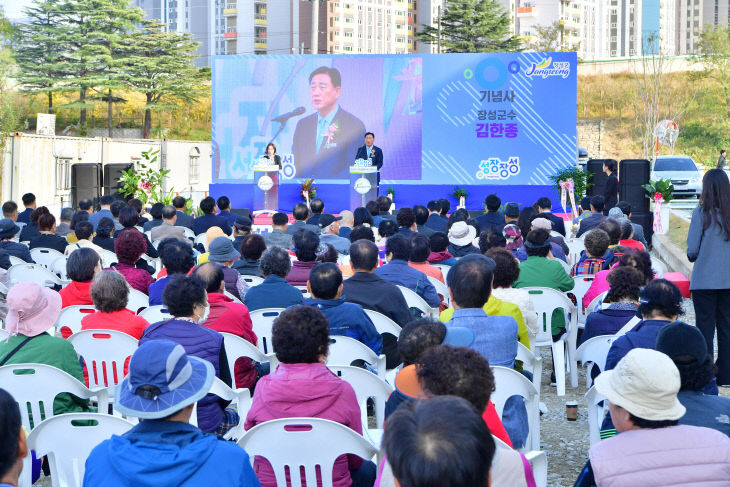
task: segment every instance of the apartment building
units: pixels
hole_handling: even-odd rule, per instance
[[[677,0],[676,33],[678,54],[692,54],[697,52],[702,30],[710,26],[727,27],[730,16],[730,0]]]
[[[225,20],[225,31],[223,35],[225,40],[225,54],[287,54],[298,53],[301,48],[299,38],[299,0],[227,0],[223,13]]]

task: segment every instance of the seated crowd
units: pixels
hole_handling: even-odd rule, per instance
[[[81,330],[117,330],[139,341],[114,396],[114,411],[139,420],[128,432],[99,443],[86,460],[84,485],[195,485],[278,486],[271,462],[222,439],[241,425],[247,431],[273,419],[310,417],[334,421],[362,435],[369,429],[354,387],[328,367],[328,356],[339,335],[355,340],[383,359],[393,374],[393,391],[386,402],[381,464],[349,454],[336,458],[331,476],[335,487],[532,486],[537,480],[524,453],[529,427],[524,403],[519,396],[509,397],[499,415],[491,398],[496,386],[492,366],[510,368],[532,379],[518,355],[521,346],[539,355],[533,344],[537,334],[556,341],[571,331],[566,311],[558,307],[541,323],[527,288],[542,287],[565,293],[574,290],[576,276],[590,276],[591,286],[578,304],[586,306],[601,295],[602,304],[589,314],[577,338],[579,344],[598,336],[615,335],[603,372],[592,370],[596,390],[607,399],[609,411],[601,427],[602,441],[592,446],[576,484],[581,487],[604,485],[724,485],[730,478],[730,399],[719,397],[711,349],[700,329],[677,321],[682,312],[682,296],[676,285],[655,275],[643,233],[630,221],[631,207],[622,201],[605,216],[603,196],[582,199],[582,214],[566,226],[545,196],[525,209],[488,194],[484,213],[474,218],[462,207],[450,212],[449,200],[436,200],[391,214],[392,201],[385,195],[352,212],[328,213],[321,198],[293,207],[293,221],[284,213],[273,213],[269,229],[254,228],[251,218],[233,213],[228,197],[202,199],[199,218],[188,215],[186,198],[176,197],[171,205],[153,204],[148,214],[141,201],[101,197],[97,212],[90,201],[81,201],[77,209],[63,208],[58,220],[29,193],[23,196],[24,212],[12,201],[4,202],[0,231],[0,268],[7,270],[17,260],[33,264],[31,249],[50,248],[65,256],[66,285],[56,290],[23,281],[10,286],[7,296],[6,340],[0,342],[0,364],[48,363],[88,385],[87,365],[67,339],[73,332],[58,319],[64,309],[76,305],[94,307],[81,321]],[[0,385],[0,485],[16,485],[25,457],[30,455],[16,402]],[[256,347],[262,339],[253,329],[264,311],[278,310],[266,338],[271,363],[240,357],[230,364],[225,339],[230,333]],[[214,381],[252,391],[250,409],[244,411],[209,391]],[[64,393],[54,402],[53,414],[97,411],[89,401]],[[130,303],[140,293],[169,317],[148,322]],[[583,252],[572,256],[566,238],[572,228],[582,240]],[[399,336],[377,330],[382,319],[401,327]],[[374,372],[375,365],[359,360],[351,364]]]

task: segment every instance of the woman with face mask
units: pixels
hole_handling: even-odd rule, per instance
[[[165,339],[181,344],[188,355],[192,355],[208,361],[214,366],[216,376],[231,388],[232,381],[221,333],[200,325],[207,320],[209,313],[208,297],[204,283],[198,277],[176,274],[171,276],[163,292],[162,301],[172,318],[155,323],[148,326],[139,342],[141,346],[145,341]],[[203,432],[215,434],[221,436],[239,423],[239,416],[235,411],[226,407],[231,403],[209,393],[198,404],[197,414],[198,426]]]

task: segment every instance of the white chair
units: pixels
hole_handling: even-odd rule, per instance
[[[385,355],[377,355],[368,347],[362,343],[354,339],[344,336],[330,336],[329,353],[327,359],[327,365],[350,365],[357,360],[363,360],[376,370],[379,377],[384,378],[386,371],[386,366]]]
[[[538,392],[532,382],[515,370],[499,366],[493,366],[492,369],[495,380],[495,390],[491,396],[491,400],[494,405],[498,415],[502,417],[505,404],[508,399],[513,396],[521,396],[524,400],[524,404],[527,412],[529,429],[529,433],[525,446],[522,451],[540,450],[540,444],[539,397]]]
[[[195,238],[195,234],[192,229],[185,227],[183,227],[183,230],[185,237],[191,240],[194,240]]]
[[[20,406],[21,422],[28,432],[32,430],[31,423],[35,426],[39,425],[43,419],[53,416],[53,405],[55,397],[61,393],[70,393],[82,399],[97,397],[99,411],[108,411],[108,393],[105,388],[92,391],[81,382],[69,374],[57,368],[46,364],[24,363],[7,365],[0,367],[0,383],[13,397]],[[45,414],[41,415],[41,407]]]
[[[446,280],[448,274],[451,268],[451,266],[450,265],[438,264],[431,264],[433,265],[441,270],[444,280]]]
[[[542,359],[540,356],[536,355],[521,343],[518,342],[516,360],[522,361],[523,365],[523,370],[529,371],[533,376],[533,384],[538,392],[538,398],[541,390],[542,366]]]
[[[345,454],[353,454],[367,460],[371,458],[377,453],[377,449],[363,437],[349,428],[333,421],[316,418],[286,418],[264,422],[251,429],[238,441],[238,445],[246,450],[252,463],[256,455],[263,457],[271,464],[278,486],[287,486],[287,471],[291,479],[290,487],[301,487],[305,481],[307,486],[317,486],[318,469],[322,487],[333,487],[332,472],[335,460]]]
[[[11,266],[18,265],[26,264],[26,262],[22,259],[16,256],[10,255],[8,255]]]
[[[95,446],[114,435],[122,435],[132,428],[133,424],[121,418],[97,413],[69,413],[48,418],[36,427],[29,435],[27,439],[29,449],[34,450],[37,457],[47,456],[51,473],[51,483],[53,487],[81,486],[85,471],[85,461]]]
[[[415,292],[403,286],[399,285],[398,286],[409,308],[413,307],[419,309],[425,317],[429,317],[438,318],[438,308],[431,308],[425,300]]]
[[[373,323],[377,331],[381,334],[388,333],[394,335],[397,339],[400,335],[401,327],[388,317],[374,310],[364,309],[365,313]]]
[[[195,235],[194,242],[195,246],[197,246],[197,244],[201,244],[205,249],[207,252],[207,234],[203,233],[196,236]]]
[[[537,335],[535,341],[535,347],[548,346],[552,348],[553,361],[556,376],[557,396],[565,396],[565,385],[566,365],[570,364],[571,387],[577,387],[578,383],[575,356],[577,337],[577,308],[565,294],[550,288],[540,287],[526,287],[534,307],[538,315],[538,321],[543,329]],[[555,309],[562,309],[566,316],[566,332],[557,342],[553,342],[551,328],[552,314]]]
[[[53,261],[48,268],[50,271],[57,275],[60,279],[66,283],[70,282],[67,275],[67,257],[61,256]]]
[[[576,297],[578,310],[578,323],[584,324],[587,314],[586,308],[582,304],[583,298],[593,282],[595,275],[578,275],[573,277],[574,283],[574,288],[568,292],[573,294]]]
[[[134,353],[138,346],[138,340],[131,336],[121,332],[112,330],[81,330],[68,338],[77,353],[85,362],[88,373],[89,387],[93,389],[104,387],[108,388],[110,396],[114,397],[114,390],[124,377],[124,363]]]
[[[9,331],[8,333],[5,329],[1,329],[0,327],[0,343],[3,343],[8,339],[9,335]]]
[[[117,263],[118,259],[115,253],[108,250],[102,249],[101,254],[103,265],[104,268],[108,268]]]
[[[585,312],[586,318],[591,313],[595,311],[600,308],[600,305],[602,305],[606,298],[608,291],[606,291],[596,296],[586,307]]]
[[[256,346],[239,336],[228,333],[220,332],[224,340],[224,345],[231,377],[235,377],[235,362],[242,357],[247,357],[256,362],[262,363],[269,362],[271,371],[275,370],[278,363],[275,354],[266,355],[259,350]]]
[[[273,353],[272,336],[272,326],[274,321],[284,309],[282,308],[263,308],[250,312],[254,332],[258,338],[258,348],[265,354]]]
[[[592,386],[585,395],[587,405],[589,428],[590,445],[592,446],[600,441],[600,428],[604,418],[608,411],[608,401]]]
[[[664,273],[668,272],[666,264],[653,255],[650,256],[651,260],[652,268],[656,273],[658,278],[662,277]]]
[[[41,265],[47,268],[49,268],[54,261],[59,258],[65,258],[64,254],[54,249],[48,248],[38,247],[30,250],[31,256],[36,263]]]
[[[248,284],[249,288],[257,285],[262,283],[264,279],[265,278],[257,276],[249,275],[244,275],[243,274],[242,279]]]
[[[173,316],[167,312],[166,306],[161,305],[153,305],[155,306],[150,306],[142,310],[139,315],[152,324],[162,321],[169,320],[173,318]]]
[[[592,366],[598,367],[600,372],[605,370],[607,355],[612,344],[617,338],[615,335],[603,335],[590,338],[579,346],[576,351],[576,361],[580,363],[586,367],[586,387],[590,388],[592,384],[591,372]]]
[[[64,283],[55,274],[39,264],[32,264],[24,263],[11,266],[7,272],[9,288],[21,282],[34,282],[41,286],[52,288],[56,286],[62,287]]]
[[[231,293],[227,291],[224,290],[224,295],[229,298],[232,299],[233,302],[239,304],[243,304],[242,301],[235,296]]]
[[[363,429],[368,427],[367,408],[367,403],[368,399],[373,398],[375,405],[375,419],[376,429],[382,429],[384,424],[385,408],[385,404],[394,388],[380,377],[367,370],[358,367],[328,364],[328,368],[339,377],[349,383],[353,388],[357,397],[358,402],[361,408],[363,423],[362,421]]]
[[[149,299],[147,295],[138,290],[134,289],[130,287],[130,291],[126,308],[132,311],[136,314],[140,313],[140,310],[149,306]]]
[[[444,283],[437,279],[431,276],[427,276],[428,279],[435,288],[437,293],[442,296],[444,302],[450,307],[451,305],[451,300],[448,288]]]
[[[585,248],[583,237],[579,238],[566,239],[565,242],[569,249],[569,261],[572,266],[577,263],[580,257],[581,253]]]
[[[535,481],[537,487],[547,487],[547,457],[544,451],[535,450],[524,453],[525,457],[528,461],[530,463]],[[493,439],[497,450],[495,457],[499,454],[499,451],[511,452],[515,451],[502,440],[493,435]]]
[[[81,331],[81,320],[85,317],[96,312],[96,310],[93,305],[73,305],[62,309],[55,324],[55,328],[58,333],[60,333],[63,326],[68,327],[73,334]]]
[[[239,424],[234,428],[232,428],[222,436],[226,440],[238,440],[245,432],[244,427],[245,419],[252,404],[252,400],[250,392],[247,388],[232,389],[216,376],[211,385],[209,393],[217,396],[224,400],[232,402],[235,406],[240,418]],[[190,424],[197,426],[197,402],[193,409],[190,420]]]

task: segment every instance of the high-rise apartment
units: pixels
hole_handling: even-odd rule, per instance
[[[676,28],[677,48],[678,54],[692,54],[697,52],[698,46],[702,31],[709,26],[727,27],[730,16],[730,0],[677,0],[677,19]]]

